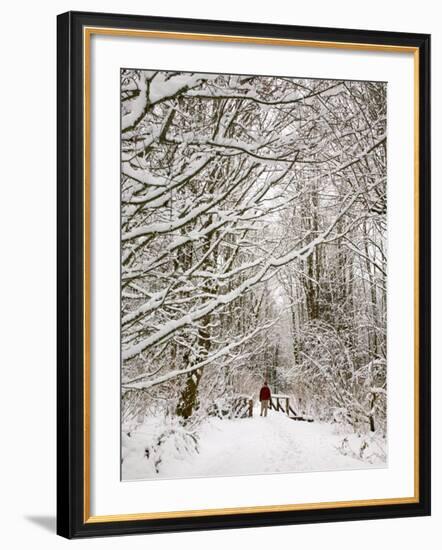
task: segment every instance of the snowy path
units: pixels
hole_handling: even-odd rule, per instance
[[[144,426],[132,438],[133,444],[123,465],[123,479],[158,478],[207,477],[227,475],[235,475],[356,469],[386,466],[382,463],[371,464],[342,454],[337,449],[345,435],[334,433],[334,427],[328,424],[300,422],[291,420],[281,413],[270,411],[268,418],[262,418],[256,415],[252,418],[229,420],[210,419],[203,427],[200,433],[199,453],[184,457],[172,452],[161,462],[160,474],[154,474],[143,457],[139,446],[134,445],[137,438],[145,441],[146,432]]]

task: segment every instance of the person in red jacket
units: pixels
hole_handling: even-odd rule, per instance
[[[259,398],[259,399],[261,403],[261,412],[260,416],[262,416],[266,417],[271,397],[271,394],[270,389],[268,386],[267,381],[265,381],[263,386],[260,391]]]

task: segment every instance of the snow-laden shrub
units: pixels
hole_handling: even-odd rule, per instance
[[[296,390],[298,401],[302,403],[302,407],[318,420],[351,425],[355,431],[380,431],[386,434],[387,400],[386,359],[381,357],[372,358],[369,354],[355,353],[353,340],[348,332],[337,328],[330,323],[318,320],[314,320],[304,325],[298,344],[298,359],[293,374],[293,386]]]
[[[358,433],[347,434],[342,440],[338,449],[341,454],[372,464],[385,464],[387,457],[387,445],[385,436],[378,432],[368,432],[364,434]]]
[[[123,427],[122,442],[122,462],[123,478],[145,478],[152,477],[161,472],[162,465],[172,460],[184,460],[188,457],[198,452],[198,437],[194,427],[188,424],[184,425],[178,418],[170,416],[148,418],[144,423],[129,431]]]

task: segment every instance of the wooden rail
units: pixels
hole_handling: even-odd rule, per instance
[[[208,411],[209,416],[215,416],[229,418],[239,418],[252,417],[254,404],[252,396],[240,395],[233,396],[220,403],[214,403]],[[285,414],[291,419],[301,421],[313,422],[312,418],[298,414],[290,402],[290,395],[272,394],[269,405],[269,408]]]
[[[288,395],[272,394],[269,405],[271,410],[272,409],[278,412],[282,412],[288,415],[292,420],[302,421],[313,422],[313,419],[299,414],[295,410],[290,403],[290,398]]]

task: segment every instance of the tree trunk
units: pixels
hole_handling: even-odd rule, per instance
[[[197,406],[198,386],[203,372],[203,368],[194,371],[188,374],[183,392],[182,393],[176,409],[176,414],[186,420],[190,417]]]

